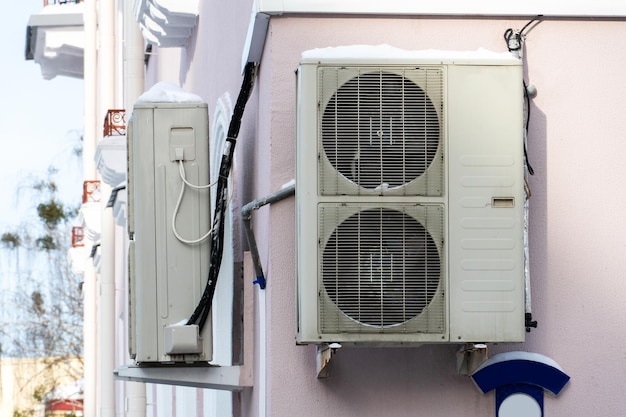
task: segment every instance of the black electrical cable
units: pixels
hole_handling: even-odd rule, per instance
[[[525,30],[533,23],[542,18],[544,15],[537,15],[523,26],[519,32],[514,31],[512,28],[508,28],[504,33],[504,37],[507,47],[510,52],[522,50],[523,45],[523,38]],[[526,139],[528,134],[531,109],[530,100],[526,83],[523,80],[523,90],[526,107],[525,131],[526,135],[524,139],[523,148],[526,165],[529,174],[534,176],[534,170],[529,162]],[[514,43],[511,42],[512,39],[516,39]]]
[[[524,31],[534,22],[542,18],[543,16],[544,15],[540,14],[536,16],[528,22],[526,24],[520,31],[520,35],[523,35]]]
[[[523,36],[526,29],[534,22],[542,18],[544,16],[540,14],[535,17],[525,24],[519,32],[515,32],[512,28],[507,29],[504,33],[504,38],[507,44],[508,51],[514,51],[521,50],[523,46]],[[510,41],[514,36],[516,41],[516,46],[512,47]]]
[[[198,324],[200,332],[203,329],[210,311],[222,260],[223,250],[224,223],[228,196],[226,192],[237,138],[246,104],[252,92],[256,75],[257,65],[253,63],[248,63],[245,68],[244,77],[241,88],[231,119],[226,141],[226,148],[221,160],[217,183],[214,217],[211,237],[210,264],[207,282],[203,293],[196,308],[188,320],[187,325]]]
[[[520,33],[516,34],[512,28],[509,28],[505,31],[504,35],[504,39],[507,45],[507,47],[510,52],[519,50],[522,48],[521,37]],[[513,47],[511,45],[511,40],[515,35],[517,42],[517,46]]]
[[[527,149],[527,138],[528,134],[531,111],[530,98],[528,92],[528,88],[525,81],[523,81],[523,88],[526,108],[525,132],[525,136],[523,146],[524,156],[528,172],[530,175],[534,175],[534,170],[530,164]]]

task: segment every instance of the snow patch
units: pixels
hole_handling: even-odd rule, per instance
[[[167,82],[159,82],[145,92],[137,99],[136,104],[149,103],[204,103],[200,96],[185,91],[175,84]]]
[[[472,51],[459,51],[437,50],[433,49],[425,50],[407,50],[391,46],[386,44],[380,45],[354,45],[320,48],[304,51],[302,54],[302,60],[342,60],[359,59],[392,61],[397,60],[410,60],[415,59],[419,60],[440,61],[472,61],[476,60],[513,61],[519,61],[509,52],[495,52],[482,48]]]

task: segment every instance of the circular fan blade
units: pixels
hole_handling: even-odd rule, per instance
[[[432,300],[439,286],[441,269],[439,252],[434,241],[426,229],[416,219],[399,211],[383,208],[376,208],[361,211],[349,217],[335,229],[324,248],[323,255],[323,282],[325,290],[332,301],[345,315],[364,324],[381,327],[404,323],[420,314]]]
[[[381,71],[361,74],[342,85],[330,99],[323,112],[321,127],[323,149],[330,163],[346,178],[364,188],[373,189],[380,187],[399,187],[419,177],[427,170],[434,158],[439,145],[440,129],[438,116],[432,101],[420,87],[408,79],[393,73]]]

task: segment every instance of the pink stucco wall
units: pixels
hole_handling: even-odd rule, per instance
[[[559,397],[545,396],[546,417],[613,416],[624,415],[623,380],[626,376],[626,320],[624,316],[626,229],[626,165],[621,162],[626,152],[626,129],[622,126],[625,110],[626,21],[545,19],[528,32],[524,59],[526,80],[538,88],[538,96],[533,100],[529,139],[529,157],[536,174],[529,179],[531,189],[530,246],[534,319],[539,320],[539,328],[530,332],[524,344],[490,346],[490,354],[513,349],[540,353],[556,360],[573,379]],[[334,416],[350,417],[397,416],[494,416],[494,396],[480,394],[469,378],[456,375],[456,345],[435,345],[416,348],[341,349],[334,360],[331,377],[323,381],[315,378],[315,346],[295,346],[295,217],[293,200],[287,200],[256,212],[254,226],[268,280],[266,292],[266,415],[258,411],[258,391],[242,395],[244,415],[281,417]],[[295,177],[295,71],[302,51],[319,47],[359,44],[389,44],[404,49],[506,50],[503,34],[508,27],[521,28],[528,19],[308,17],[272,17],[255,92],[246,111],[237,158],[236,187],[243,203],[274,191]],[[247,1],[236,1],[238,7],[215,11],[205,4],[192,45],[181,52],[157,55],[159,71],[153,66],[148,73],[155,81],[165,75],[207,100],[210,108],[225,91],[236,99],[240,82],[241,56],[250,9]],[[247,286],[253,278],[244,277]]]
[[[626,219],[621,213],[626,206],[626,196],[621,192],[626,178],[626,169],[620,161],[626,153],[626,135],[622,126],[626,81],[622,76],[625,22],[545,20],[527,33],[526,79],[539,90],[533,103],[529,142],[530,160],[537,174],[529,179],[532,192],[530,234],[533,310],[540,327],[529,334],[525,344],[494,346],[490,351],[521,350],[537,352],[555,359],[573,379],[559,398],[546,397],[546,416],[596,415],[620,415],[623,411],[620,388],[626,369],[622,347],[626,338],[623,299],[626,283],[623,279]],[[268,288],[269,325],[268,330],[268,416],[383,416],[484,416],[493,415],[494,399],[479,393],[468,378],[455,375],[455,348],[448,346],[425,346],[413,349],[344,349],[337,355],[331,378],[322,382],[314,378],[314,348],[293,346],[294,312],[294,252],[293,203],[273,207],[267,231],[271,232],[268,269],[273,281]],[[259,119],[272,120],[270,131],[258,133],[271,137],[272,154],[269,181],[274,189],[294,176],[294,72],[301,52],[312,48],[339,45],[387,43],[404,49],[435,49],[472,50],[482,47],[496,51],[506,51],[502,35],[508,27],[520,28],[526,20],[487,19],[355,18],[283,18],[273,18],[265,52],[271,64],[272,102],[260,110]]]

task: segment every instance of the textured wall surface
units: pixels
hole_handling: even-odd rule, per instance
[[[623,414],[622,380],[626,374],[626,321],[624,316],[626,225],[624,188],[626,184],[626,131],[623,127],[626,86],[623,70],[626,59],[621,52],[626,48],[626,21],[546,19],[528,29],[524,59],[525,80],[539,91],[532,103],[528,144],[529,158],[536,174],[528,179],[532,194],[530,205],[530,244],[533,314],[540,326],[527,334],[526,343],[490,346],[490,353],[514,350],[537,352],[556,360],[573,379],[558,398],[545,397],[546,417]],[[268,282],[264,295],[266,312],[257,312],[257,330],[263,332],[266,343],[262,350],[257,339],[256,385],[252,393],[242,394],[244,415],[293,416],[448,416],[471,417],[495,415],[493,394],[481,395],[469,378],[456,375],[456,345],[434,345],[415,348],[343,348],[336,354],[329,379],[315,379],[315,346],[295,346],[295,209],[293,198],[257,211],[253,224]],[[281,16],[271,20],[258,80],[243,121],[235,171],[235,188],[240,204],[275,191],[295,176],[295,71],[302,51],[320,47],[361,44],[387,44],[406,49],[488,50],[506,52],[503,34],[507,28],[522,28],[527,19],[307,17]],[[216,101],[227,92],[235,101],[241,80],[241,56],[249,15],[235,10],[249,10],[248,1],[238,1],[237,9],[211,11],[204,3],[197,31],[188,48],[156,54],[148,69],[147,82],[165,79],[181,83],[183,87],[208,101],[211,121]],[[251,285],[252,277],[245,276],[243,285]],[[240,241],[234,245],[240,249],[248,246]],[[258,410],[265,400],[266,414]]]

